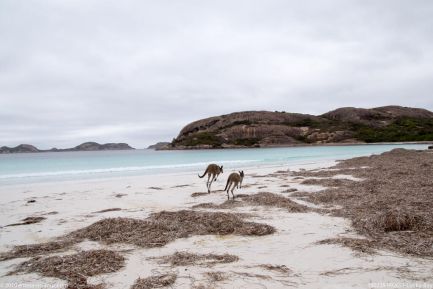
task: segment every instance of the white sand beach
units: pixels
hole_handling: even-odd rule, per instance
[[[105,244],[93,241],[81,242],[68,251],[51,254],[56,255],[72,254],[79,251],[105,248],[122,253],[126,258],[126,265],[119,271],[88,278],[89,284],[104,284],[106,288],[129,288],[138,279],[160,274],[173,273],[178,276],[171,288],[373,288],[381,282],[393,284],[433,284],[433,264],[431,260],[403,255],[387,251],[380,251],[376,254],[370,255],[355,252],[348,248],[335,245],[320,245],[315,243],[325,239],[343,236],[357,237],[347,219],[312,212],[302,213],[291,213],[284,209],[255,206],[243,206],[229,209],[194,209],[205,211],[224,211],[249,214],[247,220],[270,225],[276,228],[276,233],[264,236],[202,235],[178,239],[162,247],[142,248],[126,244]],[[172,211],[187,209],[201,203],[223,203],[227,198],[225,193],[221,191],[230,172],[225,172],[213,185],[211,194],[194,197],[190,195],[195,192],[205,192],[205,179],[199,179],[196,174],[180,174],[116,178],[101,180],[65,182],[7,186],[0,188],[1,200],[0,209],[2,213],[0,246],[3,253],[13,246],[46,242],[56,237],[84,227],[104,218],[125,217],[144,219],[152,213],[165,210]],[[283,166],[252,167],[244,170],[246,174],[242,189],[235,190],[235,194],[254,194],[260,192],[269,192],[280,194],[300,203],[314,206],[283,192],[292,189],[303,191],[318,191],[323,187],[300,185],[301,180],[284,174],[273,174],[290,168]],[[30,258],[20,258],[0,262],[0,288],[19,284],[38,287],[49,286],[67,286],[64,280],[42,277],[34,273],[7,275],[20,263]],[[225,264],[181,266],[176,267],[160,263],[151,258],[169,255],[179,251],[206,254],[232,254],[239,257],[239,261]],[[47,218],[39,223],[17,226],[4,226],[15,223],[29,216],[41,216]],[[329,166],[334,163],[319,163],[302,168],[309,169]],[[209,278],[209,272],[216,272],[224,277],[219,280]],[[291,167],[292,171],[302,167]],[[351,178],[342,174],[341,178]]]

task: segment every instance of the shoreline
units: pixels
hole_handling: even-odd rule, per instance
[[[362,142],[340,143],[330,143],[312,144],[304,143],[300,144],[280,145],[254,146],[240,146],[216,147],[199,147],[177,148],[172,148],[152,149],[150,150],[161,151],[174,151],[205,150],[230,150],[243,149],[280,148],[305,147],[323,147],[346,146],[351,146],[374,145],[402,145],[419,144],[423,144],[428,145],[433,144],[433,141],[415,141],[413,142],[384,142],[366,143]]]
[[[3,196],[0,205],[0,209],[3,213],[0,249],[2,253],[11,250],[13,245],[39,244],[53,241],[57,238],[113,218],[130,218],[143,221],[160,212],[194,212],[198,214],[232,214],[242,216],[246,221],[275,227],[274,233],[261,236],[223,235],[216,234],[194,235],[173,240],[165,245],[148,248],[126,243],[107,243],[93,239],[81,241],[63,251],[41,254],[42,259],[51,256],[74,256],[83,252],[97,252],[102,249],[119,254],[125,259],[125,264],[115,272],[86,277],[90,285],[105,284],[107,288],[128,288],[139,278],[157,277],[154,273],[175,275],[174,288],[194,288],[200,285],[212,288],[285,288],[292,286],[307,289],[323,287],[343,287],[366,288],[370,282],[412,282],[417,279],[432,283],[433,262],[426,258],[404,255],[394,251],[380,249],[374,254],[358,253],[347,247],[336,244],[321,244],[322,241],[334,238],[365,238],[352,227],[349,219],[320,212],[332,208],[311,202],[295,193],[305,193],[315,196],[326,190],[325,184],[313,184],[303,183],[311,177],[293,175],[294,171],[306,174],[315,173],[336,176],[329,181],[336,182],[359,181],[347,173],[358,173],[358,169],[341,174],[329,168],[337,161],[295,166],[279,165],[247,169],[243,187],[234,192],[240,197],[234,202],[227,202],[226,194],[221,191],[230,172],[226,171],[213,185],[211,194],[205,193],[205,180],[198,178],[195,174],[181,173],[154,176],[132,176],[106,179],[43,183],[35,185],[18,185],[0,189]],[[22,262],[33,258],[27,257],[0,262],[0,285],[10,282],[40,284],[66,284],[64,280],[32,274],[5,275]],[[162,265],[156,261],[165,256],[173,256],[178,252],[187,252],[196,256],[229,254],[236,257],[233,262],[212,264]],[[269,192],[276,196],[277,204],[268,199],[262,204],[246,203],[242,196],[268,196]],[[43,217],[42,221],[26,225],[6,226],[19,223],[27,217]],[[281,205],[280,200],[286,200],[290,206],[303,209],[298,213]],[[196,208],[204,204],[214,204],[215,207]],[[212,273],[222,277],[214,281]]]
[[[357,142],[333,143],[315,143],[307,144],[309,143],[291,144],[272,145],[262,146],[236,146],[236,145],[225,147],[215,147],[217,148],[209,147],[199,147],[177,148],[164,148],[160,149],[156,148],[141,148],[119,149],[91,150],[58,149],[56,150],[50,149],[44,150],[40,150],[36,152],[0,152],[0,157],[3,155],[29,154],[52,153],[63,153],[86,152],[92,153],[97,152],[106,152],[115,151],[113,152],[124,151],[151,150],[156,151],[179,151],[186,150],[184,151],[195,150],[214,150],[241,149],[280,148],[303,147],[314,147],[351,146],[374,145],[397,145],[424,144],[426,145],[433,144],[433,140],[431,141],[423,141],[401,142],[377,142],[373,143]]]

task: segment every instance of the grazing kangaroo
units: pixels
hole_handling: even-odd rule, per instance
[[[239,173],[235,172],[230,174],[227,181],[224,191],[227,191],[227,195],[229,200],[229,195],[230,187],[232,187],[231,190],[232,195],[234,201],[235,195],[234,197],[233,190],[236,188],[234,187],[241,188],[243,179],[244,177],[244,173],[243,171],[239,171]]]
[[[202,178],[206,175],[208,175],[208,179],[206,185],[207,185],[208,193],[210,193],[211,185],[213,181],[216,181],[218,176],[223,173],[223,166],[219,166],[216,164],[209,164],[204,173],[202,176],[198,175],[201,179]]]

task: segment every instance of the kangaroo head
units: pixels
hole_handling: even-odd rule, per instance
[[[220,172],[223,173],[223,166],[220,166]]]
[[[244,176],[244,172],[243,171],[239,171],[239,173],[242,179]]]

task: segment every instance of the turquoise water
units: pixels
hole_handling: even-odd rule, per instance
[[[104,178],[108,177],[153,174],[181,172],[202,172],[208,163],[215,162],[223,165],[227,169],[240,168],[253,165],[268,164],[284,164],[288,166],[295,165],[309,164],[317,162],[351,158],[357,156],[364,156],[388,151],[394,148],[426,149],[427,145],[392,144],[394,145],[366,145],[344,146],[299,147],[283,148],[238,149],[224,150],[165,151],[142,150],[122,151],[72,152],[44,153],[18,154],[0,155],[0,185],[66,180]]]

